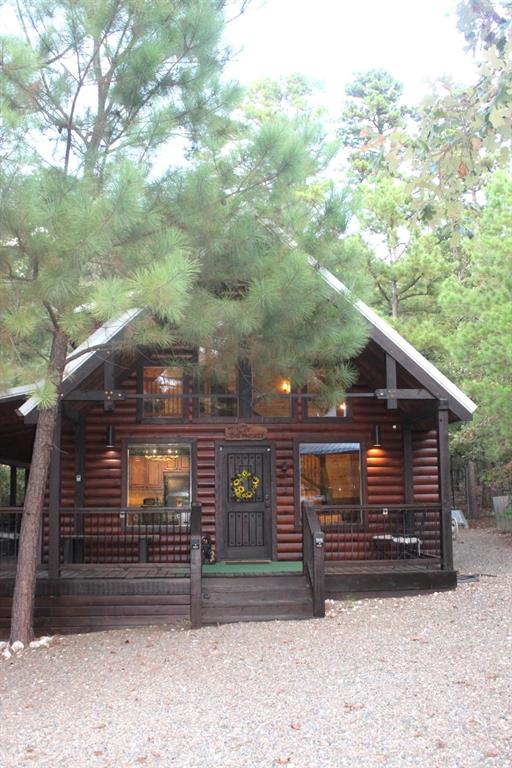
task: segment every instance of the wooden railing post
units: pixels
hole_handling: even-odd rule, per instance
[[[320,617],[325,617],[325,570],[324,566],[325,556],[325,540],[316,511],[312,505],[305,503],[303,509],[304,568],[311,584],[313,603],[313,616]]]
[[[190,527],[190,615],[191,625],[193,629],[202,627],[202,618],[201,614],[202,604],[202,571],[201,524],[202,506],[199,502],[191,504]]]

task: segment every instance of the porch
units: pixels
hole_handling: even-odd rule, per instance
[[[35,622],[37,631],[70,632],[189,620],[194,628],[206,623],[233,621],[318,617],[325,615],[325,597],[340,599],[357,595],[394,594],[455,587],[454,569],[443,567],[441,508],[437,505],[403,505],[399,507],[350,506],[319,507],[303,504],[302,527],[303,559],[295,561],[239,562],[211,565],[202,562],[202,505],[194,504],[189,508],[156,508],[149,511],[130,508],[82,509],[60,509],[56,520],[45,511],[40,547],[41,559],[37,575]],[[0,509],[0,633],[5,635],[8,629],[22,510],[13,507]]]

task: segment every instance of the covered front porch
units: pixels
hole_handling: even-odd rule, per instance
[[[125,508],[58,509],[58,515],[45,510],[40,546],[40,563],[38,567],[35,616],[36,630],[67,632],[189,620],[194,628],[206,623],[283,618],[304,618],[325,615],[325,597],[333,598],[451,588],[456,585],[455,573],[444,558],[440,505],[406,505],[385,508],[373,506],[336,506],[327,508],[304,504],[302,516],[302,561],[247,561],[206,563],[201,504],[194,504],[188,509],[155,508],[150,511]],[[5,635],[8,629],[22,511],[19,507],[0,508],[0,632]]]

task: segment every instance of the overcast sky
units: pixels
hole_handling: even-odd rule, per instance
[[[325,83],[325,102],[335,110],[343,95],[344,84],[351,79],[353,72],[373,68],[385,68],[405,85],[405,97],[410,102],[417,102],[428,90],[428,81],[447,73],[456,80],[467,82],[472,79],[471,55],[464,53],[464,40],[456,28],[455,12],[456,0],[252,0],[244,16],[228,25],[228,41],[238,53],[228,69],[229,75],[245,83],[263,77],[278,77],[298,71]]]

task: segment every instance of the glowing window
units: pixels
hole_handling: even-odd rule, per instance
[[[252,386],[252,408],[255,415],[271,418],[290,418],[292,414],[291,383],[289,379],[283,376],[271,376],[260,373],[253,373]]]
[[[357,505],[361,503],[361,447],[359,443],[301,443],[299,448],[300,460],[300,479],[301,501],[308,501],[317,505],[336,505],[340,504]]]

